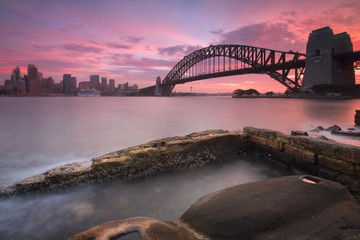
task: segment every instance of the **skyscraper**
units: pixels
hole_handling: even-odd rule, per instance
[[[63,74],[63,90],[64,94],[70,94],[71,92],[70,93],[71,85],[71,74]]]
[[[125,84],[124,82],[124,91],[129,91],[129,85],[127,81]]]
[[[100,90],[100,79],[99,75],[90,75],[90,87],[92,88],[96,88],[94,89]]]
[[[37,93],[41,92],[41,82],[39,81],[38,74],[38,69],[32,64],[28,64],[28,82],[27,91],[29,91],[31,93]]]
[[[12,79],[12,81],[15,86],[16,82],[16,81],[21,80],[20,69],[18,66],[13,70]]]
[[[75,77],[71,77],[70,90],[71,93],[75,93],[77,84],[77,78]]]
[[[53,93],[51,92],[54,92],[54,79],[52,77],[48,77],[46,80],[46,88],[49,92]]]
[[[106,77],[102,77],[101,80],[101,90],[102,92],[106,92],[108,89],[107,82],[107,78]]]
[[[115,80],[114,79],[110,79],[109,82],[109,90],[110,92],[114,92],[115,90]]]

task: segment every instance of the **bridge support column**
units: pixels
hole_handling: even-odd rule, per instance
[[[161,96],[170,96],[173,88],[171,85],[162,85],[161,88]]]
[[[156,79],[156,84],[155,95],[157,96],[161,96],[161,85],[160,87],[161,83],[161,79],[159,75]]]
[[[347,85],[351,85],[355,84],[355,76],[353,67],[351,63],[344,66],[341,62],[338,62],[333,59],[334,54],[338,54],[353,51],[353,46],[350,37],[346,32],[334,35],[332,29],[329,27],[326,27],[312,31],[309,37],[307,46],[304,78],[301,89],[303,92],[310,91],[312,86],[322,84]]]
[[[172,92],[173,86],[167,84],[163,84],[162,85],[160,76],[159,75],[156,79],[155,92],[155,96],[170,96],[171,92]]]

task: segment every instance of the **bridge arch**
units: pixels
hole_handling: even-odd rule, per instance
[[[265,73],[279,82],[293,92],[299,91],[305,66],[305,54],[291,51],[287,52],[242,45],[212,45],[195,51],[186,56],[176,64],[162,81],[162,91],[161,95],[169,95],[176,84],[180,84],[203,79],[228,76],[253,73]],[[208,66],[199,72],[195,69],[198,64],[205,61],[208,61]],[[289,77],[290,70],[294,70],[293,79]],[[234,68],[232,68],[232,61],[234,61]],[[222,64],[219,62],[222,57]],[[240,62],[240,68],[237,67]],[[222,70],[220,72],[220,64]],[[217,64],[217,71],[216,68],[216,62]]]

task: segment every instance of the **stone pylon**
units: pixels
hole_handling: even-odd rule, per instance
[[[333,30],[329,27],[320,28],[311,32],[307,43],[306,56],[306,61],[304,77],[301,91],[311,91],[311,87],[315,85],[325,84],[342,85],[351,85],[355,84],[355,73],[351,63],[345,64],[334,60],[334,55],[349,52],[353,52],[353,47],[350,36],[345,32],[334,35]]]

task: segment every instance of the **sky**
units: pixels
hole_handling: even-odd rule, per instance
[[[129,85],[137,84],[140,88],[154,85],[157,75],[163,79],[176,63],[195,50],[211,45],[222,44],[234,44],[247,45],[285,51],[293,50],[305,53],[307,39],[312,30],[328,26],[332,28],[335,34],[343,32],[349,33],[355,50],[360,50],[360,0],[196,0],[41,0],[0,0],[0,84],[10,77],[11,72],[18,64],[22,75],[27,73],[27,64],[34,64],[45,77],[51,76],[57,82],[61,82],[63,74],[69,73],[76,77],[78,82],[89,81],[89,75],[97,74],[108,79],[115,79],[117,84],[129,82]],[[254,88],[262,92],[272,91],[284,92],[286,88],[266,75],[253,74],[198,81],[176,86],[174,91],[190,91],[191,86],[193,92],[231,92],[239,88],[243,89]],[[356,71],[356,81],[360,84],[360,71]]]

